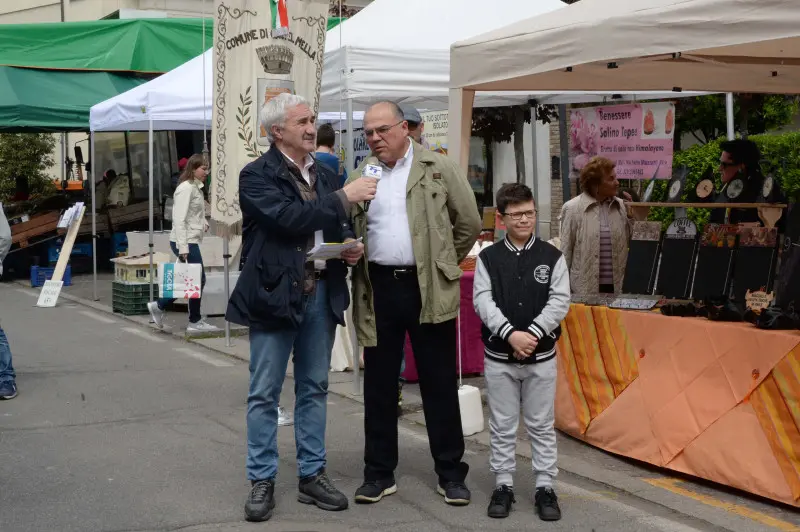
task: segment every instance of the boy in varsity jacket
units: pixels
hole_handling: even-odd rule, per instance
[[[552,484],[557,473],[556,460],[557,455],[554,422],[554,406],[556,383],[556,342],[560,334],[560,324],[568,312],[570,300],[570,286],[566,261],[558,249],[534,236],[535,220],[535,207],[531,189],[523,184],[503,184],[497,194],[496,205],[507,227],[506,239],[483,250],[478,257],[474,279],[474,308],[483,322],[482,336],[485,347],[485,375],[490,413],[490,469],[495,474],[496,486],[488,506],[488,516],[498,518],[507,517],[514,502],[513,475],[516,467],[515,450],[521,403],[524,421],[532,446],[532,465],[536,477],[535,506],[540,519],[547,521],[560,520],[561,513]]]

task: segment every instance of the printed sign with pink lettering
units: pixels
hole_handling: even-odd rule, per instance
[[[670,178],[672,173],[673,143],[675,124],[675,105],[668,102],[577,108],[570,111],[570,152],[572,168],[578,174],[594,156],[601,156],[616,162],[616,174],[619,179],[650,179],[654,177],[662,179]]]

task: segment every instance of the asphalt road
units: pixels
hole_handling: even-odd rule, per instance
[[[245,404],[249,372],[246,363],[65,300],[53,309],[35,309],[35,293],[15,286],[0,285],[0,318],[11,343],[21,394],[13,401],[0,402],[0,532],[59,531],[236,531],[240,530],[313,531],[399,531],[512,530],[678,532],[722,530],[726,529],[570,473],[560,475],[557,484],[565,519],[557,523],[541,523],[533,512],[531,463],[520,458],[516,480],[518,501],[510,518],[498,521],[486,518],[486,506],[493,486],[485,447],[472,443],[467,447],[473,503],[465,508],[448,507],[434,491],[435,481],[424,428],[409,421],[401,421],[401,464],[397,473],[399,493],[374,506],[355,506],[335,514],[297,503],[293,432],[291,426],[279,429],[281,459],[275,516],[267,524],[250,524],[243,521],[243,507],[249,485],[245,478]],[[363,436],[363,406],[344,397],[329,397],[328,436],[329,472],[339,488],[351,497],[361,481]],[[288,379],[281,403],[292,405],[292,384]]]

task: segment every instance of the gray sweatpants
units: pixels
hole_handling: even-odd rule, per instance
[[[513,474],[516,469],[516,446],[521,404],[526,431],[531,441],[533,470],[536,475],[536,487],[550,487],[558,471],[556,464],[557,457],[556,436],[554,425],[554,407],[556,383],[557,362],[555,357],[549,361],[527,365],[503,363],[485,357],[485,375],[490,413],[490,470],[496,475],[496,485],[513,485]]]

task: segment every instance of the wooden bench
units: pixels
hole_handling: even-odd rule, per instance
[[[58,234],[58,223],[61,213],[57,211],[53,211],[32,217],[29,221],[11,226],[12,240],[12,245],[16,244],[23,248],[28,246],[31,239],[40,236],[50,233],[54,236]]]

